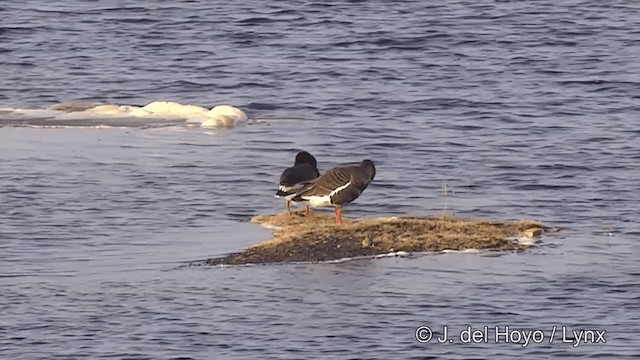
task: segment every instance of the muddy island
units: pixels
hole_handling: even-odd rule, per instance
[[[543,226],[540,222],[532,220],[502,221],[479,219],[469,219],[446,215],[430,217],[400,217],[349,219],[345,218],[342,224],[336,224],[333,216],[316,213],[307,216],[301,211],[289,214],[285,212],[273,215],[256,215],[250,221],[274,229],[273,239],[255,244],[239,252],[207,260],[207,265],[232,265],[301,262],[317,262],[392,253],[433,252],[448,250],[464,250],[471,249],[505,251],[521,251],[534,245],[534,241],[520,242],[516,238],[530,238],[540,236],[543,232],[557,230]]]

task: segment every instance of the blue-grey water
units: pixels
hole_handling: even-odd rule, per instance
[[[58,103],[102,103],[142,105],[159,99],[210,107],[223,103],[238,106],[256,121],[226,129],[207,129],[141,120],[100,127],[88,120],[60,126],[52,119],[17,117],[12,111],[0,111],[0,359],[309,359],[546,358],[629,358],[640,355],[640,286],[638,205],[640,201],[640,4],[636,1],[305,1],[170,1],[6,1],[0,2],[0,108],[44,109]],[[345,216],[432,215],[445,210],[458,215],[504,219],[533,218],[565,230],[544,236],[535,250],[498,256],[483,254],[434,254],[411,259],[390,258],[329,264],[300,264],[215,268],[182,266],[239,249],[270,237],[270,232],[246,221],[252,214],[281,212],[285,204],[273,197],[279,175],[301,148],[315,154],[323,171],[339,164],[373,158],[378,170],[377,178],[357,201],[345,209]],[[542,332],[533,342],[495,342],[495,327]],[[467,327],[489,330],[487,342],[464,343],[458,335]],[[597,343],[572,346],[571,330],[591,330]],[[434,339],[420,344],[414,336],[420,326],[432,326]],[[446,325],[452,342],[437,343]]]

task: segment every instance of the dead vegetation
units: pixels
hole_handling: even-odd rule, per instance
[[[305,217],[302,211],[290,214],[260,215],[253,217],[250,221],[274,228],[274,239],[253,245],[241,252],[207,260],[210,265],[231,264],[268,263],[309,261],[312,262],[332,260],[350,257],[374,255],[400,251],[415,252],[474,249],[488,249],[504,251],[521,250],[529,247],[512,239],[517,236],[537,236],[546,229],[541,223],[533,220],[501,221],[478,219],[464,219],[449,215],[430,217],[401,217],[358,219],[343,218],[343,224],[335,224],[335,217],[315,213],[309,217]]]

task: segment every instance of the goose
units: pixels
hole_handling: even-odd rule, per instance
[[[317,168],[317,162],[314,156],[305,151],[301,151],[295,156],[294,166],[285,169],[280,176],[278,191],[276,193],[276,197],[284,197],[288,214],[291,214],[290,203],[293,196],[291,195],[314,179],[318,178],[320,174]],[[305,215],[310,215],[310,210],[308,204]]]
[[[326,207],[331,206],[335,207],[336,223],[342,224],[342,207],[356,200],[373,180],[376,174],[376,170],[373,161],[365,159],[358,165],[336,167],[326,172],[298,190],[289,193],[288,198],[295,202],[306,201],[310,207]]]

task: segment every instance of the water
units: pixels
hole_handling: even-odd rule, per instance
[[[270,119],[226,129],[204,129],[171,122],[105,120],[107,129],[90,120],[61,127],[53,119],[22,118],[0,111],[0,357],[18,359],[129,358],[236,358],[247,359],[288,358],[494,358],[520,355],[529,358],[629,358],[638,354],[640,343],[634,334],[640,319],[638,194],[640,131],[640,7],[636,1],[590,1],[402,2],[219,2],[180,1],[163,4],[117,1],[67,3],[55,1],[4,1],[0,6],[0,107],[40,109],[66,102],[141,105],[161,99],[209,107],[228,103],[243,109],[251,119]],[[301,148],[317,156],[321,170],[367,157],[376,161],[377,179],[344,214],[350,216],[434,214],[445,209],[456,214],[506,219],[533,218],[566,228],[560,234],[544,236],[542,246],[518,255],[444,254],[407,259],[392,258],[341,263],[209,268],[182,265],[233,251],[269,237],[269,232],[245,221],[253,214],[281,211],[285,204],[273,198],[279,174]],[[494,326],[543,331],[543,343],[495,343]],[[604,343],[574,346],[562,342],[561,329],[606,330]],[[462,344],[458,334],[468,326],[489,329],[488,343]],[[435,340],[421,344],[413,336],[419,326],[432,326]],[[436,343],[446,324],[453,344]],[[445,199],[441,190],[444,181],[451,191]],[[552,344],[548,340],[554,325],[558,332]]]

